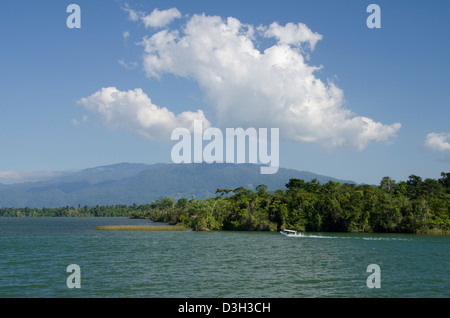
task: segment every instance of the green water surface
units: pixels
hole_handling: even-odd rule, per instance
[[[152,298],[193,297],[221,298],[226,297],[276,298],[343,297],[450,297],[450,236],[375,234],[309,233],[303,238],[285,238],[278,233],[262,232],[208,232],[96,231],[94,227],[102,225],[137,224],[153,224],[148,220],[132,220],[124,218],[0,218],[0,297],[148,297]],[[69,264],[79,264],[81,288],[68,288],[66,281],[70,274],[66,270]],[[367,278],[372,274],[366,271],[369,264],[377,264],[380,268],[380,288],[367,288]]]

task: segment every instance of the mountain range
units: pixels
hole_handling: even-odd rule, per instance
[[[343,183],[356,183],[349,180],[341,180],[304,171],[282,168],[276,174],[268,175],[260,174],[260,166],[251,164],[202,163],[198,164],[161,164],[121,163],[113,165],[103,166],[72,172],[56,174],[45,180],[12,184],[0,184],[0,207],[18,207],[49,208],[67,206],[74,206],[117,205],[145,204],[162,197],[203,199],[209,197],[214,197],[217,189],[234,189],[241,186],[253,190],[262,183],[268,186],[268,191],[283,189],[290,178],[295,178],[309,181],[315,178],[321,183],[325,183],[331,180]]]

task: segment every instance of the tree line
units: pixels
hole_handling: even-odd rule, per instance
[[[217,189],[216,197],[204,199],[189,199],[183,198],[176,200],[169,197],[161,198],[150,203],[142,205],[125,205],[85,207],[66,207],[49,209],[17,208],[0,208],[0,215],[5,216],[123,216],[131,218],[146,218],[158,222],[173,224],[182,224],[195,230],[275,231],[286,228],[309,232],[361,232],[394,233],[450,233],[450,173],[442,173],[439,179],[424,179],[415,175],[410,175],[408,180],[397,182],[389,177],[384,177],[378,186],[368,185],[343,184],[332,181],[322,184],[315,179],[308,182],[298,179],[290,179],[286,185],[286,189],[269,192],[266,185],[256,186],[255,191],[241,187],[234,189]]]

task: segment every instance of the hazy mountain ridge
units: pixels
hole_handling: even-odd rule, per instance
[[[291,169],[280,168],[277,174],[269,175],[260,174],[260,166],[249,164],[155,164],[121,163],[119,164],[89,168],[76,172],[72,172],[43,181],[20,183],[0,186],[0,207],[37,207],[84,206],[128,204],[142,204],[150,202],[158,198],[169,196],[177,199],[182,197],[199,199],[214,196],[217,189],[233,189],[241,186],[252,189],[261,184],[267,185],[269,191],[283,189],[290,178],[296,178],[308,181],[314,178],[318,179],[322,184],[331,180],[343,183],[355,183],[348,180],[341,180],[308,172]]]

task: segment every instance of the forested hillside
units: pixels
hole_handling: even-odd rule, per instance
[[[277,174],[269,175],[260,175],[260,166],[252,164],[201,163],[197,164],[157,164],[153,165],[126,163],[96,167],[65,174],[44,181],[20,183],[7,185],[0,184],[0,207],[26,208],[57,208],[67,206],[102,206],[144,204],[151,202],[162,197],[203,199],[215,196],[216,189],[220,187],[233,189],[242,186],[253,191],[258,184],[267,184],[269,192],[283,188],[290,178],[296,178],[309,181],[315,178],[324,183],[331,180],[343,183],[352,183],[352,181],[340,180],[304,171],[300,171],[292,169],[280,168]]]

